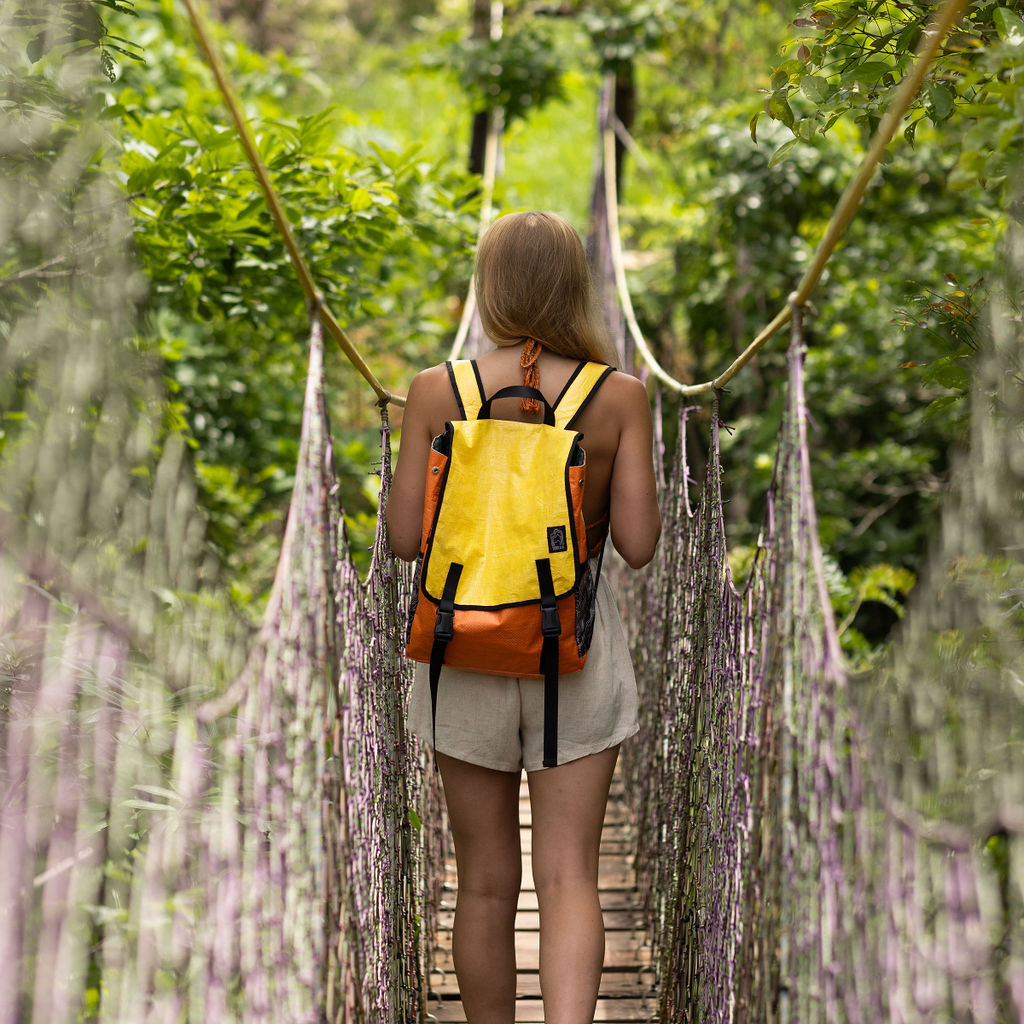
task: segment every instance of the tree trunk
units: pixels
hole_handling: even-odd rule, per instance
[[[487,111],[477,111],[473,113],[468,169],[471,174],[483,175],[485,163],[486,142],[490,120]],[[473,0],[471,38],[485,40],[491,37],[491,0]]]
[[[631,133],[636,111],[636,91],[633,61],[627,61],[617,65],[615,73],[614,102],[614,116],[623,130],[622,136],[617,134],[615,152],[615,169],[617,193],[621,203],[623,192],[623,174],[626,151],[623,136]]]

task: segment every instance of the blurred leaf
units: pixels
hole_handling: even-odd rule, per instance
[[[768,162],[768,167],[773,167],[782,162],[798,142],[795,138],[780,145],[772,154]]]

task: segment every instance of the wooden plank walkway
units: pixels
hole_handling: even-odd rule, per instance
[[[606,931],[606,954],[595,1022],[620,1024],[657,1021],[657,1002],[644,917],[632,875],[633,836],[625,807],[621,784],[615,779],[602,834],[599,880]],[[544,1020],[539,981],[539,914],[529,855],[532,848],[529,797],[524,773],[520,794],[520,821],[524,856],[523,881],[516,921],[517,993],[516,1022],[535,1024]],[[437,1022],[466,1022],[452,965],[451,937],[457,882],[453,859],[447,866],[446,892],[436,942],[435,969],[431,975],[428,1011]]]

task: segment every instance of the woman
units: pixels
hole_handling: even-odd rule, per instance
[[[532,812],[532,861],[540,914],[540,974],[546,1024],[592,1022],[604,958],[604,926],[598,895],[598,853],[607,797],[620,742],[637,731],[635,683],[622,626],[606,581],[599,583],[593,641],[584,670],[559,678],[558,766],[542,769],[539,754],[543,720],[543,680],[487,675],[443,667],[437,708],[436,750],[455,847],[459,884],[452,950],[463,1003],[471,1024],[512,1024],[516,984],[514,922],[522,878],[518,805],[520,771],[527,770]],[[582,359],[609,363],[610,347],[579,235],[564,220],[551,213],[531,212],[502,216],[484,235],[477,254],[475,285],[482,326],[495,348],[476,362],[484,395],[527,381],[553,403]],[[629,566],[640,568],[652,558],[661,530],[652,459],[652,425],[646,390],[634,377],[618,372],[609,375],[573,424],[582,433],[587,465],[584,511],[591,554],[600,549],[606,533]],[[392,551],[410,561],[419,551],[429,448],[433,437],[461,415],[445,365],[419,372],[411,384],[403,423],[401,447],[386,512]],[[433,735],[427,665],[418,664],[409,715],[410,728],[430,743]],[[495,402],[491,415],[508,419],[539,419],[529,400],[505,399]]]

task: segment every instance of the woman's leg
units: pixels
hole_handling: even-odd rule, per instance
[[[520,773],[487,769],[437,753],[455,847],[458,875],[458,894],[453,937],[453,957],[461,995],[468,1019],[473,1024],[510,1024],[514,1021],[516,978],[514,926],[522,873],[519,816]]]
[[[604,927],[598,892],[599,847],[607,798],[619,746],[554,768],[528,773],[531,799],[533,844],[532,863],[540,911],[540,972],[546,1024],[592,1024],[604,959]]]

